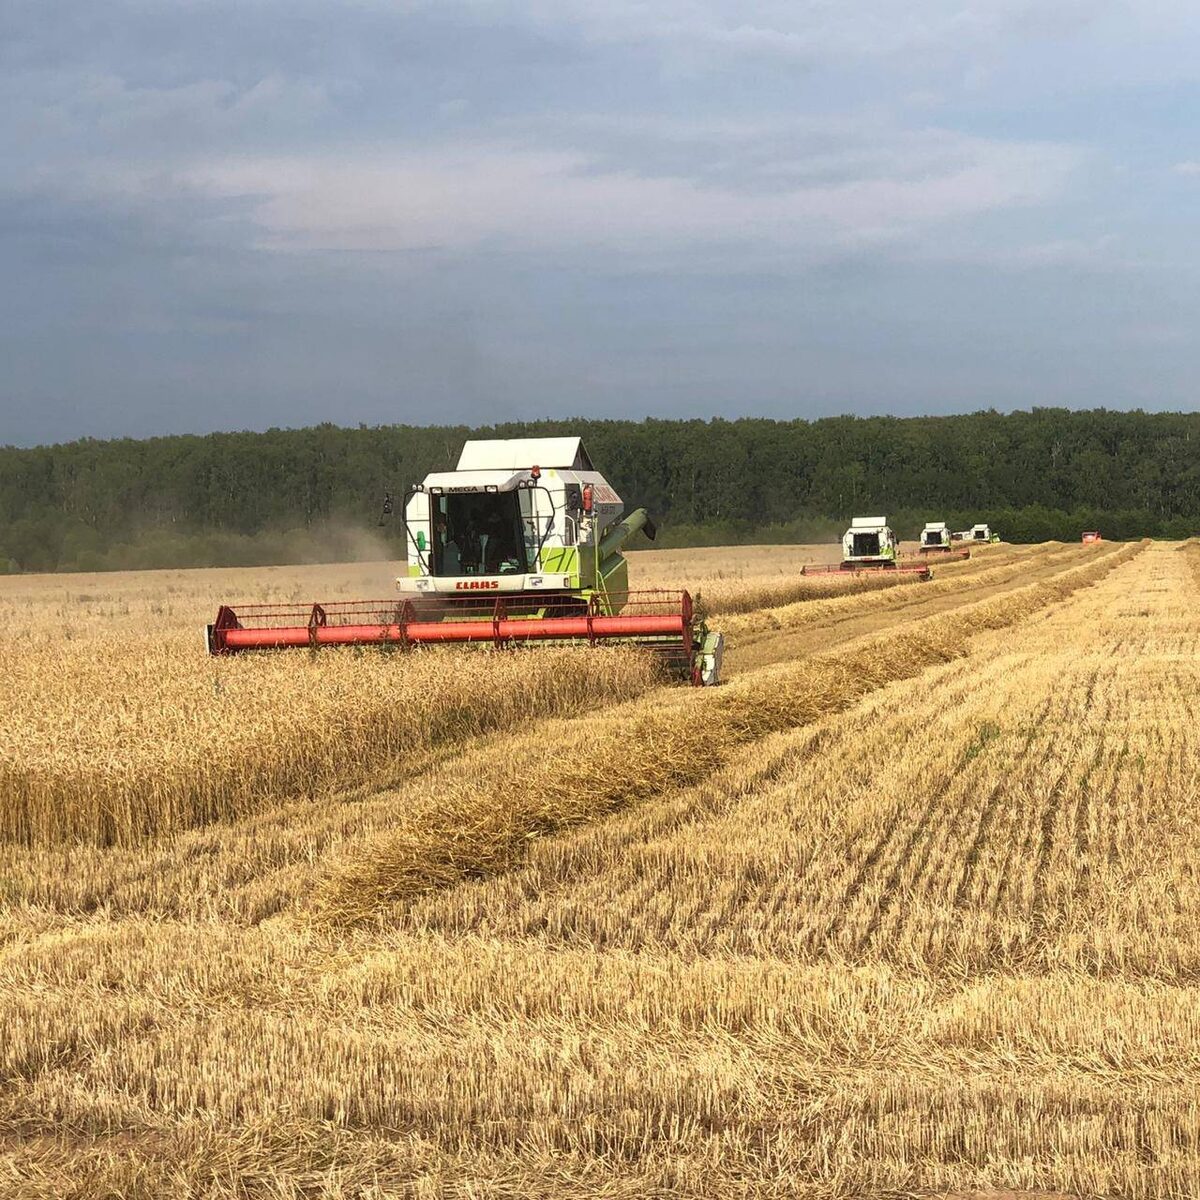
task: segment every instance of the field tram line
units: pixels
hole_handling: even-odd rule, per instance
[[[974,738],[965,751],[949,790],[956,802],[939,840],[931,840],[921,866],[922,876],[932,888],[936,883],[951,909],[961,912],[970,906],[970,896],[998,820],[1006,790],[1019,759],[1014,756],[1004,728],[991,721],[980,721]],[[996,770],[997,780],[990,786],[982,786],[987,770]],[[931,874],[925,875],[925,864],[932,855],[935,866]],[[965,854],[960,852],[962,845],[968,846]]]
[[[1037,823],[1036,844],[1029,910],[1030,925],[1035,933],[1044,932],[1048,925],[1048,871],[1064,806],[1064,799],[1077,758],[1077,747],[1072,746],[1072,751],[1053,785],[1048,791]],[[1094,694],[1100,668],[1094,668],[1084,688],[1084,710],[1086,711]],[[1028,853],[1033,853],[1033,842],[1031,838]]]
[[[1091,781],[1104,759],[1103,741],[1098,741],[1095,754],[1079,782],[1079,795],[1073,819],[1073,835],[1074,859],[1078,867],[1072,890],[1074,898],[1078,901],[1085,901],[1091,889],[1092,869],[1091,865],[1092,847],[1089,827],[1092,812],[1091,793]],[[1121,767],[1128,753],[1128,744],[1124,741],[1114,766],[1112,788],[1115,790]]]
[[[935,827],[935,812],[945,813],[946,799],[957,791],[964,802],[970,795],[969,768],[998,733],[981,731],[963,749],[952,767],[942,779],[941,786],[931,791],[930,802],[918,822],[911,829],[902,851],[882,885],[880,898],[857,949],[861,953],[866,951],[878,936],[887,918],[901,900],[901,892],[913,890],[926,878],[926,871],[937,845],[961,845],[960,832],[965,833],[974,810],[968,803],[961,803],[951,811],[951,819],[944,823],[940,838],[928,835]],[[990,790],[991,804],[995,804],[1001,784]],[[951,856],[945,855],[944,862],[951,863]],[[976,817],[977,829],[981,819]],[[902,887],[905,877],[909,881]]]
[[[1052,855],[1055,835],[1063,808],[1063,798],[1069,783],[1072,765],[1069,761],[1046,794],[1046,798],[1036,822],[1036,837],[1029,839],[1030,851],[1036,840],[1036,853],[1031,881],[1031,890],[1028,915],[1031,930],[1035,936],[1047,931],[1049,924],[1047,913],[1048,903],[1047,873]]]
[[[991,910],[993,917],[999,918],[1011,900],[1016,882],[1012,872],[1014,862],[1030,861],[1033,857],[1035,842],[1040,846],[1046,814],[1035,805],[1023,806],[1026,815],[1023,836],[1010,838],[1002,866],[998,874],[998,881]],[[1071,702],[1071,697],[1051,694],[1047,699],[1036,719],[1030,721],[1019,760],[1027,762],[1026,779],[1031,782],[1038,765],[1030,759],[1034,744],[1048,723],[1052,712],[1056,706],[1066,710]],[[1051,793],[1059,791],[1065,786],[1074,758],[1068,758],[1048,789]],[[1031,907],[1033,893],[1040,871],[1036,866],[1031,883]],[[1046,747],[1048,752],[1057,743],[1051,743]]]
[[[858,867],[839,900],[836,910],[831,916],[824,931],[810,942],[810,948],[816,950],[832,945],[848,927],[853,908],[884,859],[888,848],[894,845],[893,830],[882,833]],[[929,797],[916,823],[911,827],[897,858],[884,882],[884,888],[895,887],[905,864],[917,843],[931,824],[949,779],[948,771],[940,777],[938,787],[929,789]],[[879,928],[879,907],[877,906],[863,934],[855,940],[854,951],[861,954]]]
[[[879,898],[871,913],[865,929],[853,949],[860,955],[866,952],[877,936],[887,915],[895,905],[901,881],[909,873],[908,888],[916,888],[927,862],[933,840],[929,835],[933,825],[935,814],[941,807],[945,791],[945,787],[931,792],[930,799],[917,822],[912,826],[900,852],[881,885]],[[911,874],[906,871],[919,846],[923,846],[923,851],[916,855],[915,869]]]
[[[962,871],[951,904],[956,913],[964,911],[969,907],[969,897],[975,882],[983,851],[995,824],[999,801],[1007,782],[1002,778],[989,789],[978,815],[974,834],[962,861]]]
[[[960,912],[968,906],[971,889],[976,884],[984,849],[996,823],[1000,799],[1011,782],[1010,778],[1002,776],[991,789],[980,812],[976,830],[964,859],[963,873],[953,899],[953,907]],[[1017,761],[1023,760],[1028,752],[1038,729],[1042,727],[1052,707],[1053,696],[1048,695],[1026,726],[1020,751],[1012,757]],[[1011,861],[1012,844],[1010,839],[1004,871]]]
[[[1001,872],[992,909],[993,917],[1000,918],[1006,909],[1013,905],[1023,906],[1031,918],[1031,928],[1035,927],[1032,917],[1039,873],[1044,869],[1040,853],[1040,847],[1045,836],[1046,807],[1032,803],[1021,807],[1025,813],[1023,832],[1019,840],[1015,836],[1010,843]],[[1072,762],[1069,757],[1057,774],[1045,795],[1056,795],[1065,786]],[[1022,896],[1026,889],[1014,874],[1014,865],[1031,862],[1035,865],[1028,877],[1028,895]],[[1025,957],[1033,952],[1033,947],[1026,947]]]

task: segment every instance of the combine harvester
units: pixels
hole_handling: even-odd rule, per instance
[[[955,549],[952,545],[952,534],[945,522],[929,522],[923,527],[919,542],[919,555],[938,554],[947,558],[966,559],[970,557],[969,548]]]
[[[921,554],[949,551],[951,547],[951,533],[945,522],[927,522],[922,530],[919,542],[919,550]]]
[[[999,535],[991,532],[989,526],[985,523],[974,524],[970,530],[964,533],[964,540],[979,543],[991,543],[1000,541]]]
[[[222,606],[206,634],[209,653],[219,655],[255,650],[333,646],[385,646],[393,648],[481,643],[499,648],[527,644],[632,645],[657,655],[671,674],[699,686],[718,683],[723,650],[723,636],[706,628],[686,591],[630,591],[622,544],[640,529],[653,539],[655,530],[644,508],[625,515],[621,498],[594,467],[579,437],[466,441],[455,470],[433,473],[409,490],[404,508],[408,571],[396,581],[399,599],[304,604]]]
[[[842,540],[842,560],[840,564],[802,567],[801,574],[807,575],[874,570],[888,570],[912,574],[921,579],[928,579],[932,575],[927,563],[899,563],[898,558],[899,541],[888,525],[886,517],[853,518]]]

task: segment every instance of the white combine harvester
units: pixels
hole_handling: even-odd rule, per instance
[[[919,551],[923,554],[951,550],[951,532],[945,522],[928,522],[923,528],[920,536]]]
[[[420,646],[490,643],[496,647],[539,644],[629,645],[656,654],[672,674],[698,685],[718,682],[723,650],[722,635],[708,629],[686,591],[630,591],[622,544],[640,529],[653,539],[655,529],[644,508],[625,514],[623,500],[595,468],[578,437],[466,441],[455,470],[432,473],[409,490],[404,510],[407,551],[406,571],[397,581],[398,599],[283,605],[222,606],[206,634],[209,653],[330,646],[385,646],[396,650]]]
[[[990,527],[985,523],[980,523],[974,525],[971,529],[964,534],[964,540],[979,543],[999,542],[999,535],[995,535],[990,531]]]
[[[862,517],[852,519],[851,525],[844,535],[842,542],[843,549],[842,566],[847,569],[866,567],[895,567],[898,554],[898,540],[888,524],[886,517]]]
[[[902,563],[898,561],[899,541],[892,529],[888,526],[886,517],[862,517],[853,519],[842,540],[842,560],[840,564],[816,566],[807,565],[802,568],[803,575],[872,570],[887,570],[914,574],[922,580],[930,577],[930,567],[924,562]]]

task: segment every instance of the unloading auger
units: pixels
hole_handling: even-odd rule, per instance
[[[409,490],[403,510],[407,549],[406,573],[396,580],[398,597],[389,601],[353,601],[305,604],[222,606],[205,636],[210,654],[221,655],[253,650],[355,645],[406,649],[417,646],[480,643],[503,647],[526,644],[624,644],[656,654],[672,675],[702,686],[718,682],[723,652],[723,635],[708,629],[687,591],[630,590],[623,544],[640,529],[653,539],[656,531],[644,508],[625,515],[622,499],[594,467],[579,437],[466,441],[455,470],[432,473]]]

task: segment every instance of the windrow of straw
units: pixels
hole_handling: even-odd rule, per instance
[[[910,573],[881,571],[842,572],[807,576],[795,574],[765,581],[721,581],[702,587],[697,593],[697,601],[709,616],[746,613],[788,605],[882,590],[916,581]]]
[[[990,559],[984,564],[972,565],[972,560],[935,569],[933,579],[919,584],[919,591],[887,589],[878,595],[875,589],[852,594],[832,596],[812,602],[793,603],[754,614],[733,614],[721,622],[724,633],[734,637],[742,633],[761,633],[765,630],[785,629],[859,615],[868,611],[883,611],[911,603],[914,597],[922,600],[962,590],[964,586],[979,588],[1000,585],[1019,578],[1022,573],[1032,569],[1113,552],[1111,544],[1096,549],[1048,543],[1027,553],[1007,556],[995,566]]]
[[[779,570],[772,574],[733,575],[699,579],[687,585],[701,602],[706,613],[713,616],[741,614],[885,590],[898,586],[920,582],[914,574],[884,569],[828,572],[806,575],[800,574],[800,565],[788,570]],[[975,550],[973,558],[943,560],[933,556],[925,561],[936,579],[969,577],[1008,562],[1039,557],[1062,547],[1058,543],[1026,547],[990,546]]]
[[[406,804],[402,825],[338,861],[318,891],[315,908],[322,918],[337,924],[359,923],[432,890],[511,869],[523,860],[531,839],[585,822],[674,788],[695,784],[720,768],[738,750],[774,732],[794,728],[848,707],[870,691],[966,653],[963,641],[973,633],[1010,625],[1100,578],[1141,549],[1130,545],[1051,579],[911,625],[903,634],[874,638],[841,655],[821,657],[760,672],[712,692],[688,694],[613,708],[588,718],[548,723],[530,742],[515,741],[509,754],[483,775],[464,777],[463,764],[422,780],[421,796]],[[546,745],[554,746],[553,769],[547,770]]]

